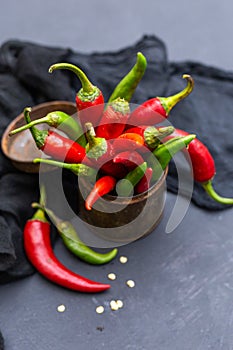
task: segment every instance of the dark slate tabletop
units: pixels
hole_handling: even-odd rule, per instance
[[[164,232],[177,196],[168,193],[163,220],[158,227],[150,236],[120,248],[118,257],[111,263],[102,267],[90,266],[75,259],[64,247],[60,241],[56,244],[55,251],[60,260],[72,270],[97,280],[108,282],[107,274],[111,272],[117,274],[117,279],[111,282],[112,288],[105,293],[91,295],[72,292],[52,284],[37,274],[20,281],[1,286],[0,291],[0,328],[4,334],[6,350],[72,350],[97,349],[116,350],[120,348],[132,350],[180,350],[233,349],[233,250],[232,219],[233,209],[214,212],[205,211],[191,204],[184,218],[178,227],[170,235]],[[166,43],[170,60],[182,60],[191,59],[232,71],[233,52],[232,37],[233,28],[232,19],[233,4],[228,0],[221,2],[210,0],[191,2],[175,1],[148,1],[140,3],[130,0],[123,2],[113,3],[106,0],[84,2],[75,0],[67,0],[66,2],[42,1],[35,3],[24,0],[12,5],[11,0],[1,5],[0,38],[1,43],[9,39],[15,38],[50,45],[68,47],[87,52],[113,50],[132,44],[140,38],[142,34],[156,34]],[[123,300],[123,308],[113,312],[108,303],[114,299]],[[96,308],[99,304],[105,307],[104,314],[96,314]],[[121,255],[129,257],[127,264],[121,264],[118,259]],[[125,282],[129,279],[135,280],[135,288],[129,288]],[[57,312],[58,305],[65,305],[65,312]]]

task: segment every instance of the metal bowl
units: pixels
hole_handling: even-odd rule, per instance
[[[23,131],[10,137],[9,134],[13,129],[20,127],[25,124],[23,112],[15,118],[8,126],[5,131],[2,137],[1,144],[2,150],[6,157],[10,159],[13,165],[18,169],[25,172],[30,173],[35,173],[39,172],[40,164],[34,164],[32,159],[42,156],[42,151],[38,150],[33,139],[31,134],[29,130]],[[53,111],[61,111],[66,113],[72,115],[76,113],[76,104],[68,101],[53,101],[40,104],[33,107],[30,115],[32,120],[38,119],[43,117],[49,113]],[[50,166],[43,166],[43,171],[50,171],[54,168]],[[45,124],[41,126],[43,129],[46,128]],[[40,128],[39,124],[37,128]]]

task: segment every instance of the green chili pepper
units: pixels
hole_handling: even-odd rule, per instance
[[[140,52],[138,52],[137,55],[137,60],[134,66],[133,67],[123,79],[118,83],[108,101],[109,102],[111,102],[120,97],[120,98],[124,98],[126,101],[130,102],[135,90],[142,78],[145,72],[147,65],[147,61],[144,55]]]
[[[8,136],[11,136],[15,134],[24,130],[29,129],[33,126],[40,124],[45,123],[52,127],[57,128],[61,129],[60,130],[65,132],[70,138],[74,140],[79,140],[77,141],[80,145],[85,146],[86,144],[86,140],[81,127],[72,117],[64,112],[60,111],[54,111],[49,113],[45,116],[41,118],[34,120],[27,124],[23,126],[11,131]]]
[[[190,135],[182,137],[175,137],[158,146],[152,153],[147,160],[150,166],[153,170],[152,180],[154,181],[158,180],[162,173],[165,169],[175,154],[184,148],[188,146],[191,141],[196,137],[196,135],[190,134]]]
[[[173,133],[175,129],[173,128],[175,127],[171,126],[157,128],[153,126],[150,126],[146,128],[144,132],[144,138],[146,143],[149,147],[153,149],[157,147],[160,143],[162,139],[168,136]]]
[[[64,244],[67,248],[70,251],[79,258],[84,261],[90,264],[96,265],[105,264],[109,262],[114,259],[118,252],[118,249],[116,248],[106,253],[100,253],[93,250],[82,242],[79,237],[75,229],[71,223],[67,221],[62,220],[55,215],[53,211],[37,203],[33,203],[31,207],[42,209],[50,217],[57,229],[62,239]]]
[[[120,196],[127,197],[133,194],[134,188],[141,179],[145,173],[147,168],[147,163],[145,162],[138,166],[126,175],[127,176],[120,180],[119,180],[116,186],[116,190],[118,195]]]
[[[93,126],[92,123],[85,123],[85,126],[87,130],[86,135],[88,142],[88,143],[86,146],[87,157],[97,159],[107,152],[107,142],[105,138],[101,137],[96,137],[96,134]]]

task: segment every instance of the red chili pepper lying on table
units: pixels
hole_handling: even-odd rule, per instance
[[[24,246],[27,257],[37,270],[39,272],[46,278],[54,283],[75,291],[92,293],[101,292],[110,288],[110,284],[104,284],[90,280],[71,271],[62,264],[55,256],[51,245],[50,234],[50,225],[46,219],[43,210],[38,209],[32,218],[26,222],[24,230]],[[43,204],[41,200],[39,204]]]
[[[193,170],[194,180],[200,183],[211,198],[220,203],[232,205],[233,203],[233,198],[228,198],[219,196],[215,191],[212,185],[212,181],[215,175],[216,171],[215,164],[214,160],[207,147],[199,140],[196,137],[189,145],[187,152],[189,154]],[[179,136],[185,136],[189,135],[187,132],[179,129],[175,129],[175,131],[172,135],[168,136],[168,139]]]
[[[107,107],[102,116],[100,120],[99,125],[96,129],[96,135],[99,137],[103,137],[106,139],[113,139],[121,135],[125,127],[125,125],[128,119],[130,111],[129,104],[126,100],[119,98],[110,103]]]
[[[178,93],[172,96],[166,97],[156,97],[148,100],[143,103],[132,112],[129,118],[128,124],[137,126],[143,124],[153,125],[162,122],[166,118],[167,118],[171,110],[176,104],[187,96],[192,92],[194,85],[194,81],[190,75],[184,74],[183,78],[187,79],[188,83],[185,89]]]
[[[110,192],[114,189],[116,183],[116,179],[114,177],[110,176],[104,176],[97,180],[95,184],[85,201],[85,207],[87,210],[91,210],[94,203],[101,197],[106,194]]]
[[[32,135],[35,141],[37,147],[45,153],[59,160],[66,161],[69,163],[81,163],[86,154],[85,148],[73,141],[69,139],[64,137],[57,133],[49,130],[40,130],[33,126],[31,126],[30,129]],[[25,119],[28,124],[31,122],[30,116],[31,108],[28,107],[24,109],[24,115]]]
[[[54,70],[61,69],[65,69],[70,70],[75,73],[80,80],[83,87],[77,92],[76,97],[76,101],[77,109],[79,113],[78,114],[83,129],[86,122],[91,122],[95,126],[99,121],[101,116],[104,109],[104,98],[102,93],[99,88],[93,85],[89,80],[85,74],[81,69],[74,65],[69,63],[58,63],[50,66],[49,71],[51,74]]]

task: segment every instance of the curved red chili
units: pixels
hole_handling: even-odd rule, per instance
[[[190,142],[188,147],[186,151],[188,152],[192,164],[194,180],[198,182],[205,182],[211,180],[214,176],[216,172],[214,160],[208,149],[201,141],[196,138]],[[166,140],[171,139],[178,136],[187,136],[190,134],[187,132],[176,128],[174,132],[165,139]]]
[[[99,198],[113,190],[116,184],[116,180],[114,177],[110,176],[104,176],[97,180],[95,184],[85,201],[85,207],[87,210],[91,210],[93,205]]]
[[[55,256],[51,245],[50,234],[50,225],[46,219],[42,210],[39,208],[31,219],[27,221],[24,230],[24,246],[27,257],[38,272],[46,278],[54,283],[75,291],[92,293],[97,292],[101,292],[110,288],[110,284],[104,284],[90,280],[73,272],[64,266]]]
[[[215,163],[213,158],[208,149],[201,141],[196,138],[191,141],[187,150],[188,154],[189,154],[193,170],[193,174],[194,180],[198,182],[202,185],[206,192],[211,198],[220,203],[232,205],[233,203],[233,198],[229,198],[223,197],[217,194],[214,189],[212,185],[212,181],[215,175],[216,171]],[[180,129],[175,129],[175,132],[166,139],[178,136],[184,136],[189,135],[187,132]]]
[[[171,110],[176,104],[187,96],[192,92],[194,85],[194,81],[190,75],[184,74],[183,78],[187,79],[188,83],[184,90],[172,96],[166,97],[156,97],[148,100],[143,103],[134,110],[130,115],[128,123],[136,126],[141,124],[145,124],[152,125],[162,122],[166,118],[167,118]]]
[[[85,148],[79,144],[57,133],[50,130],[38,130],[35,126],[31,126],[30,129],[32,135],[38,148],[48,155],[57,159],[58,160],[65,161],[69,163],[80,163],[84,158],[86,154]],[[31,121],[30,116],[31,108],[24,108],[24,117],[28,125]]]

